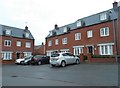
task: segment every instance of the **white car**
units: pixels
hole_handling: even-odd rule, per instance
[[[15,64],[23,64],[23,63],[25,59],[26,58],[18,58],[20,59],[16,59]]]
[[[16,59],[15,64],[29,64],[30,59],[31,61],[32,56],[27,56],[27,57]]]
[[[57,54],[52,54],[50,58],[50,63],[52,67],[56,66],[60,66],[64,67],[68,64],[75,64],[73,63],[79,64],[80,62],[80,58],[76,56],[71,53],[55,53]]]

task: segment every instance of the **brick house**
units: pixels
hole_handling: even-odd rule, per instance
[[[4,25],[0,25],[0,49],[1,47],[0,55],[1,55],[0,59],[2,59],[2,64],[10,64],[14,63],[15,60],[19,58],[27,56],[32,55],[34,48],[34,38],[28,29],[27,25],[25,28],[26,29],[22,29],[8,26]]]
[[[45,46],[42,42],[42,45],[38,45],[34,46],[34,55],[44,55],[45,53]]]
[[[113,8],[96,14],[86,17],[79,19],[76,21],[70,24],[65,25],[60,27],[56,24],[53,30],[49,31],[49,33],[47,37],[46,38],[46,54],[49,56],[53,53],[60,51],[61,52],[71,52],[75,54],[73,55],[79,55],[83,53],[84,55],[88,55],[86,54],[90,53],[94,55],[114,55],[116,50],[119,49],[120,52],[120,48],[119,47],[115,48],[116,47],[115,38],[118,43],[120,41],[115,37],[118,35],[114,36],[114,33],[115,31],[117,35],[117,19],[118,17],[117,12],[119,12],[115,9],[117,9],[117,2],[114,2],[113,4]]]

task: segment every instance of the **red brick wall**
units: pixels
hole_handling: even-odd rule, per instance
[[[93,47],[97,49],[95,51],[94,49],[94,54],[99,54],[99,50],[97,44],[102,43],[113,43],[114,41],[113,32],[113,28],[112,24],[113,26],[112,22],[105,22],[107,23],[103,23],[87,27],[79,29],[78,29],[71,31],[70,32],[70,33],[57,36],[49,38],[46,39],[46,50],[54,50],[59,49],[57,50],[62,49],[66,48],[65,49],[67,48],[71,50],[69,51],[73,53],[73,46],[86,45],[92,44],[95,46]],[[102,27],[109,27],[109,34],[111,34],[107,37],[100,37],[100,28],[104,28]],[[76,33],[79,32],[81,33],[81,40],[75,41],[75,33]],[[91,38],[87,38],[87,31],[89,30],[93,30],[93,37]],[[66,37],[68,38],[68,44],[64,45],[62,43],[62,38],[63,38]],[[87,54],[87,48],[88,47],[84,46],[84,51],[83,49],[84,54]],[[55,39],[58,38],[59,42],[59,44],[57,45],[55,45]],[[51,40],[52,40],[52,46],[48,46],[48,41]]]
[[[34,55],[44,55],[45,53],[45,45],[43,45],[38,49],[34,49]]]
[[[7,64],[15,63],[14,62],[16,58],[16,53],[17,51],[24,52],[33,52],[34,48],[34,40],[26,39],[19,38],[9,37],[3,36],[2,39],[2,51],[11,51],[14,53],[12,54],[13,56],[12,60],[8,61],[3,60],[2,63],[4,64],[8,63]],[[11,40],[12,44],[11,42],[11,47],[8,47],[4,46],[4,40]],[[26,42],[30,42],[31,44],[31,48],[26,48],[25,45]],[[20,47],[16,46],[16,42],[19,41],[23,42],[22,43],[22,46]]]

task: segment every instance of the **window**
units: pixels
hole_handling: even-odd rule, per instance
[[[26,33],[26,38],[29,38],[30,33]]]
[[[11,46],[11,40],[4,40],[4,46]]]
[[[62,40],[62,44],[67,44],[67,38],[63,38]]]
[[[58,39],[55,39],[55,45],[58,45]]]
[[[19,41],[17,41],[16,46],[20,47],[21,46],[21,42]]]
[[[100,14],[100,20],[103,21],[107,19],[107,13],[104,13]]]
[[[92,30],[88,31],[87,32],[87,37],[89,38],[93,37]]]
[[[48,41],[48,46],[52,46],[52,41]]]
[[[82,26],[82,22],[80,21],[81,20],[77,21],[77,27],[81,27]]]
[[[5,32],[6,35],[11,35],[11,30],[7,29]]]
[[[101,38],[103,36],[109,36],[109,27],[104,27],[106,28],[101,28],[100,30],[100,34]]]
[[[67,31],[67,27],[64,27],[63,30],[64,33],[68,32]]]
[[[74,55],[81,55],[79,54],[83,53],[83,47],[74,47]]]
[[[100,46],[100,55],[113,55],[113,52],[112,45],[104,45]]]
[[[32,52],[24,52],[24,57],[27,57],[32,55]]]
[[[75,36],[75,40],[80,40],[81,38],[81,33],[76,33]]]
[[[53,32],[51,31],[49,31],[49,35],[52,36],[53,34]]]
[[[98,44],[99,48],[99,54],[102,55],[113,55],[113,47],[114,43],[107,43],[103,44]]]
[[[30,42],[26,42],[26,48],[31,48],[31,43]]]
[[[2,56],[3,60],[12,60],[12,52],[2,52]]]

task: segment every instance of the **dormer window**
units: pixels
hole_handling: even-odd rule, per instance
[[[79,21],[77,21],[76,25],[78,26],[76,27],[81,27],[82,25],[82,23],[80,19]]]
[[[53,34],[53,32],[51,31],[49,31],[49,35],[52,36]]]
[[[31,34],[27,33],[25,34],[26,38],[29,38],[29,35]]]
[[[11,30],[7,29],[5,32],[6,35],[11,35]]]
[[[100,14],[100,21],[108,20],[107,19],[107,13],[104,13]]]
[[[64,27],[63,30],[64,33],[68,32],[67,31],[67,27]]]

